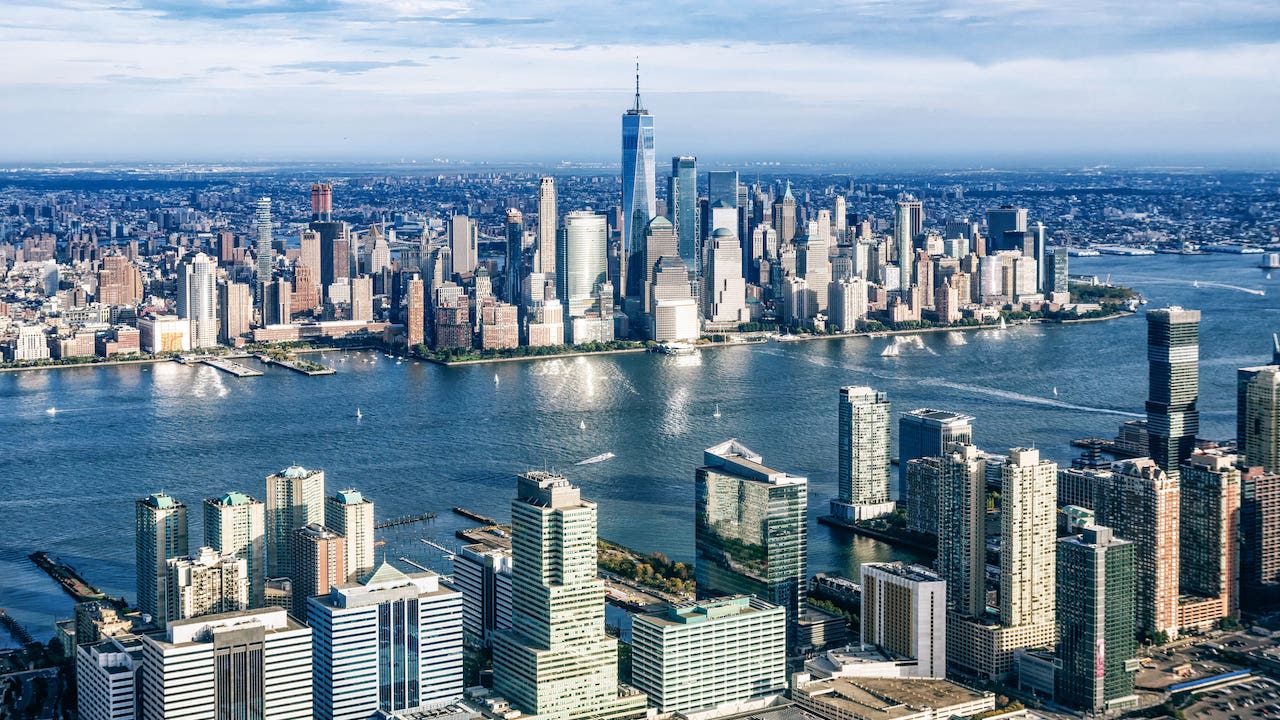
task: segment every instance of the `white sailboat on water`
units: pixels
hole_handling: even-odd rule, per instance
[[[715,409],[713,413],[713,418],[718,419],[722,417],[722,414],[719,407],[717,402]]]
[[[1005,330],[1007,328],[1007,324],[1005,319],[1004,316],[1001,316],[1000,319],[999,327],[1001,330]]]
[[[898,357],[900,353],[900,350],[896,342],[885,347],[881,354],[882,357]]]
[[[362,421],[362,413],[359,407],[358,406],[356,413],[356,418],[358,422]]]
[[[579,430],[584,430],[586,429],[586,425],[584,420],[580,420],[579,425]]]

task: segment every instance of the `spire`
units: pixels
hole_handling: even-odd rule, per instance
[[[635,72],[635,93],[634,112],[639,113],[643,111],[640,95],[640,81],[638,56],[636,57]]]

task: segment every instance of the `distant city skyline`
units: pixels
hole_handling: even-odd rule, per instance
[[[10,9],[0,33],[0,57],[10,69],[0,85],[9,101],[0,110],[0,162],[273,160],[518,159],[616,162],[616,117],[631,104],[633,62],[640,58],[646,104],[657,119],[657,156],[696,155],[708,163],[823,158],[975,161],[1014,158],[1275,165],[1280,143],[1272,129],[1280,112],[1275,70],[1280,64],[1280,8],[1264,2],[1171,6],[1153,2],[1069,2],[1041,5],[974,0],[853,1],[838,8],[792,8],[783,13],[761,4],[710,3],[695,13],[661,6],[626,15],[610,6],[527,3],[514,12],[492,0],[219,0],[192,6],[167,0],[37,2]]]

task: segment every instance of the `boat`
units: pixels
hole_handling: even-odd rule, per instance
[[[495,386],[499,385],[500,383],[500,377],[495,373],[493,377],[493,379]]]
[[[50,407],[44,412],[51,416],[55,416],[58,411],[56,407]]]
[[[602,462],[615,457],[615,454],[611,452],[607,452],[578,462],[576,465],[587,465]]]
[[[1003,315],[1000,318],[999,329],[1003,330],[1007,329],[1007,324]]]
[[[1199,284],[1198,280],[1194,281],[1193,282],[1193,288],[1199,288]]]
[[[1057,386],[1053,387],[1052,392],[1055,397],[1056,397],[1060,394],[1059,393]]]
[[[356,418],[358,422],[362,420],[362,413],[359,407],[358,409],[357,407]]]
[[[671,342],[673,343],[664,343],[659,345],[655,348],[657,352],[669,355],[690,355],[698,353],[699,349],[695,346],[687,343]]]
[[[895,343],[885,347],[881,354],[882,357],[898,357],[900,353],[899,346]]]
[[[398,365],[402,365],[403,363],[403,361],[401,360],[397,360],[395,364]]]
[[[585,422],[584,420],[580,420],[579,425],[580,426],[578,426],[580,430],[585,430],[586,428]]]
[[[715,409],[713,413],[713,418],[718,419],[722,417],[722,414],[717,403],[715,406]]]

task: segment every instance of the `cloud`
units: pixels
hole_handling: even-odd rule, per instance
[[[427,67],[424,63],[411,60],[385,61],[355,61],[317,60],[275,65],[270,67],[278,71],[303,71],[308,72],[331,73],[345,75],[358,75],[374,70],[395,67]]]

